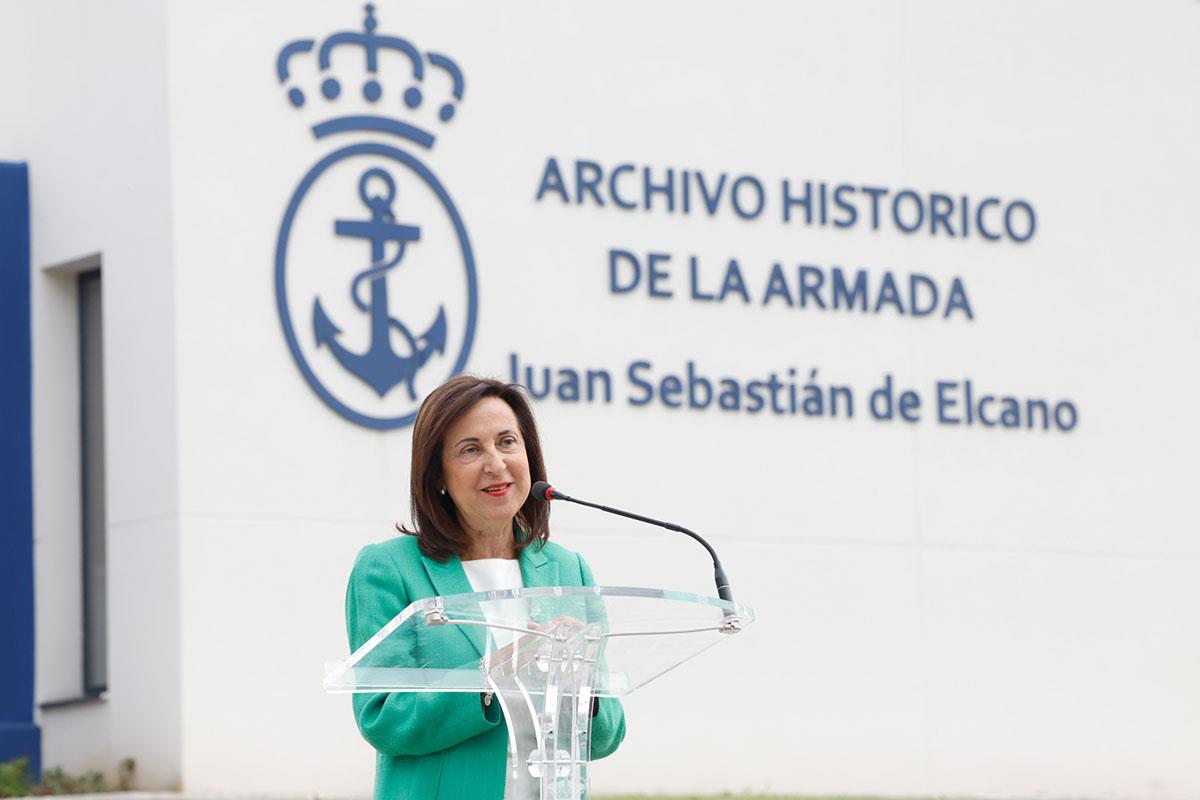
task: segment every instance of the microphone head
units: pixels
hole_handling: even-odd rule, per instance
[[[552,486],[547,481],[536,481],[531,488],[531,495],[540,500],[547,501],[553,500],[556,493]]]

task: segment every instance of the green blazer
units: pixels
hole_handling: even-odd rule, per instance
[[[377,751],[375,800],[499,800],[504,794],[508,736],[505,722],[497,702],[483,709],[478,693],[415,693],[353,694],[353,708],[360,732]],[[439,595],[466,593],[472,590],[458,557],[440,563],[421,554],[415,537],[406,535],[361,549],[347,586],[346,611],[350,647],[353,652],[414,600]],[[549,543],[539,549],[535,544],[522,549],[519,561],[525,587],[594,585],[593,575],[582,557],[557,544]],[[602,698],[591,728],[592,759],[612,754],[625,736],[625,722],[620,702],[611,698]]]

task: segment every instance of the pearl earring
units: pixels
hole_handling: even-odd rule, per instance
[[[445,488],[441,488],[439,491],[442,496],[446,495],[447,493]]]

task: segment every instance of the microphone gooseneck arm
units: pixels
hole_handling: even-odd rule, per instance
[[[546,501],[562,500],[685,534],[700,543],[710,554],[714,567],[714,575],[718,596],[723,600],[733,603],[733,597],[728,578],[713,547],[701,536],[695,532],[677,524],[652,518],[646,516],[569,496],[555,489],[546,481],[537,481],[531,488],[531,494]]]

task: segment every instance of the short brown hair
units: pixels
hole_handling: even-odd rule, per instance
[[[520,386],[470,375],[459,375],[447,381],[427,396],[419,409],[413,430],[410,488],[412,516],[415,532],[398,525],[402,532],[417,536],[420,549],[427,556],[442,562],[465,551],[469,543],[468,536],[459,519],[452,498],[440,491],[444,485],[442,455],[445,435],[450,427],[481,400],[488,397],[498,397],[509,406],[517,419],[526,451],[531,483],[547,478],[540,441],[531,407]],[[532,543],[543,544],[549,539],[549,504],[531,494],[517,513],[516,524],[524,535],[515,537],[518,550]]]

